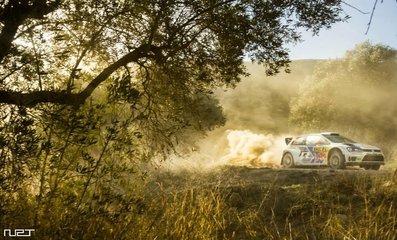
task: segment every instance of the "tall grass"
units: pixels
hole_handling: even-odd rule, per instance
[[[219,185],[211,187],[185,184],[184,189],[177,189],[171,193],[162,192],[162,198],[157,198],[157,219],[151,224],[152,230],[149,239],[155,238],[160,239],[394,239],[397,235],[397,183],[392,176],[384,177],[376,177],[360,174],[352,176],[344,175],[330,181],[287,186],[274,184],[265,185],[248,183],[235,186],[225,186]],[[145,216],[144,226],[148,216]]]
[[[207,176],[202,176],[200,181],[195,181],[179,176],[167,175],[167,179],[143,189],[142,198],[134,204],[119,213],[107,214],[87,208],[81,208],[80,212],[74,212],[63,205],[62,201],[55,201],[50,211],[40,215],[39,223],[33,235],[38,239],[239,239],[350,239],[354,240],[375,239],[395,239],[397,235],[397,180],[392,176],[379,177],[362,174],[346,175],[340,174],[335,177],[297,184],[287,184],[275,181],[267,184],[251,182],[240,182],[236,184],[225,184],[226,180],[215,184],[206,181]],[[23,222],[34,217],[33,212],[28,210],[35,206],[33,196],[26,195],[16,199],[5,220],[11,228],[25,226]],[[21,212],[23,217],[17,217]]]

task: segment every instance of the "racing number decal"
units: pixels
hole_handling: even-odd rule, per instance
[[[329,147],[325,146],[307,146],[308,150],[311,152],[314,157],[312,158],[311,163],[322,163],[326,161],[329,150]]]
[[[306,146],[304,147],[299,147],[300,152],[299,156],[302,160],[302,162],[319,163],[321,164],[325,162],[327,158],[329,150],[329,147],[327,146]]]

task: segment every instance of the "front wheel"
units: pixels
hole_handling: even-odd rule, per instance
[[[282,163],[283,167],[290,168],[294,166],[294,161],[293,157],[290,153],[286,153],[283,157],[282,159]]]
[[[333,150],[330,155],[328,160],[329,166],[333,169],[341,169],[345,168],[345,160],[343,155],[340,151],[336,150]]]

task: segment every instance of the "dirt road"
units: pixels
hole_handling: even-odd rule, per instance
[[[361,177],[372,177],[370,178],[379,177],[390,177],[394,172],[390,170],[382,170],[378,171],[370,170],[365,170],[357,168],[349,168],[341,170],[334,170],[327,168],[300,168],[286,169],[282,168],[278,169],[254,168],[238,167],[232,167],[227,171],[226,171],[229,176],[228,180],[230,184],[237,183],[243,181],[246,183],[273,183],[277,185],[285,185],[307,183],[322,182],[331,181],[338,178]]]
[[[290,169],[280,168],[253,168],[245,167],[227,166],[211,171],[202,172],[198,171],[181,171],[175,172],[169,171],[157,173],[152,182],[160,183],[165,188],[169,187],[173,189],[176,187],[197,186],[201,186],[205,185],[209,187],[220,186],[224,187],[256,185],[260,185],[267,186],[271,185],[276,186],[287,186],[301,184],[326,184],[334,181],[343,179],[347,180],[366,179],[390,179],[395,172],[391,170],[382,170],[377,171],[371,170],[366,170],[354,167],[341,170],[334,170],[327,168],[294,168]]]

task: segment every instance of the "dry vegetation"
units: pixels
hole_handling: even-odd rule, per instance
[[[118,213],[105,212],[93,214],[95,207],[86,213],[71,213],[59,206],[47,211],[35,233],[36,239],[394,239],[397,234],[397,175],[391,171],[373,171],[355,170],[333,171],[325,169],[253,169],[241,167],[224,167],[214,172],[204,173],[180,172],[162,172],[152,177],[151,181],[142,189],[141,196],[127,209]],[[34,208],[33,201],[28,195],[15,197],[14,209],[9,209],[15,218],[6,220],[20,227],[26,219],[33,219]],[[27,211],[30,205],[32,211]]]
[[[397,211],[395,203],[397,202],[397,177],[390,172],[375,173],[371,171],[354,170],[331,172],[327,170],[299,170],[295,171],[239,168],[223,168],[216,173],[194,174],[187,172],[177,173],[162,173],[146,187],[147,192],[143,199],[141,212],[136,217],[128,230],[130,238],[147,239],[395,239],[397,232]]]

